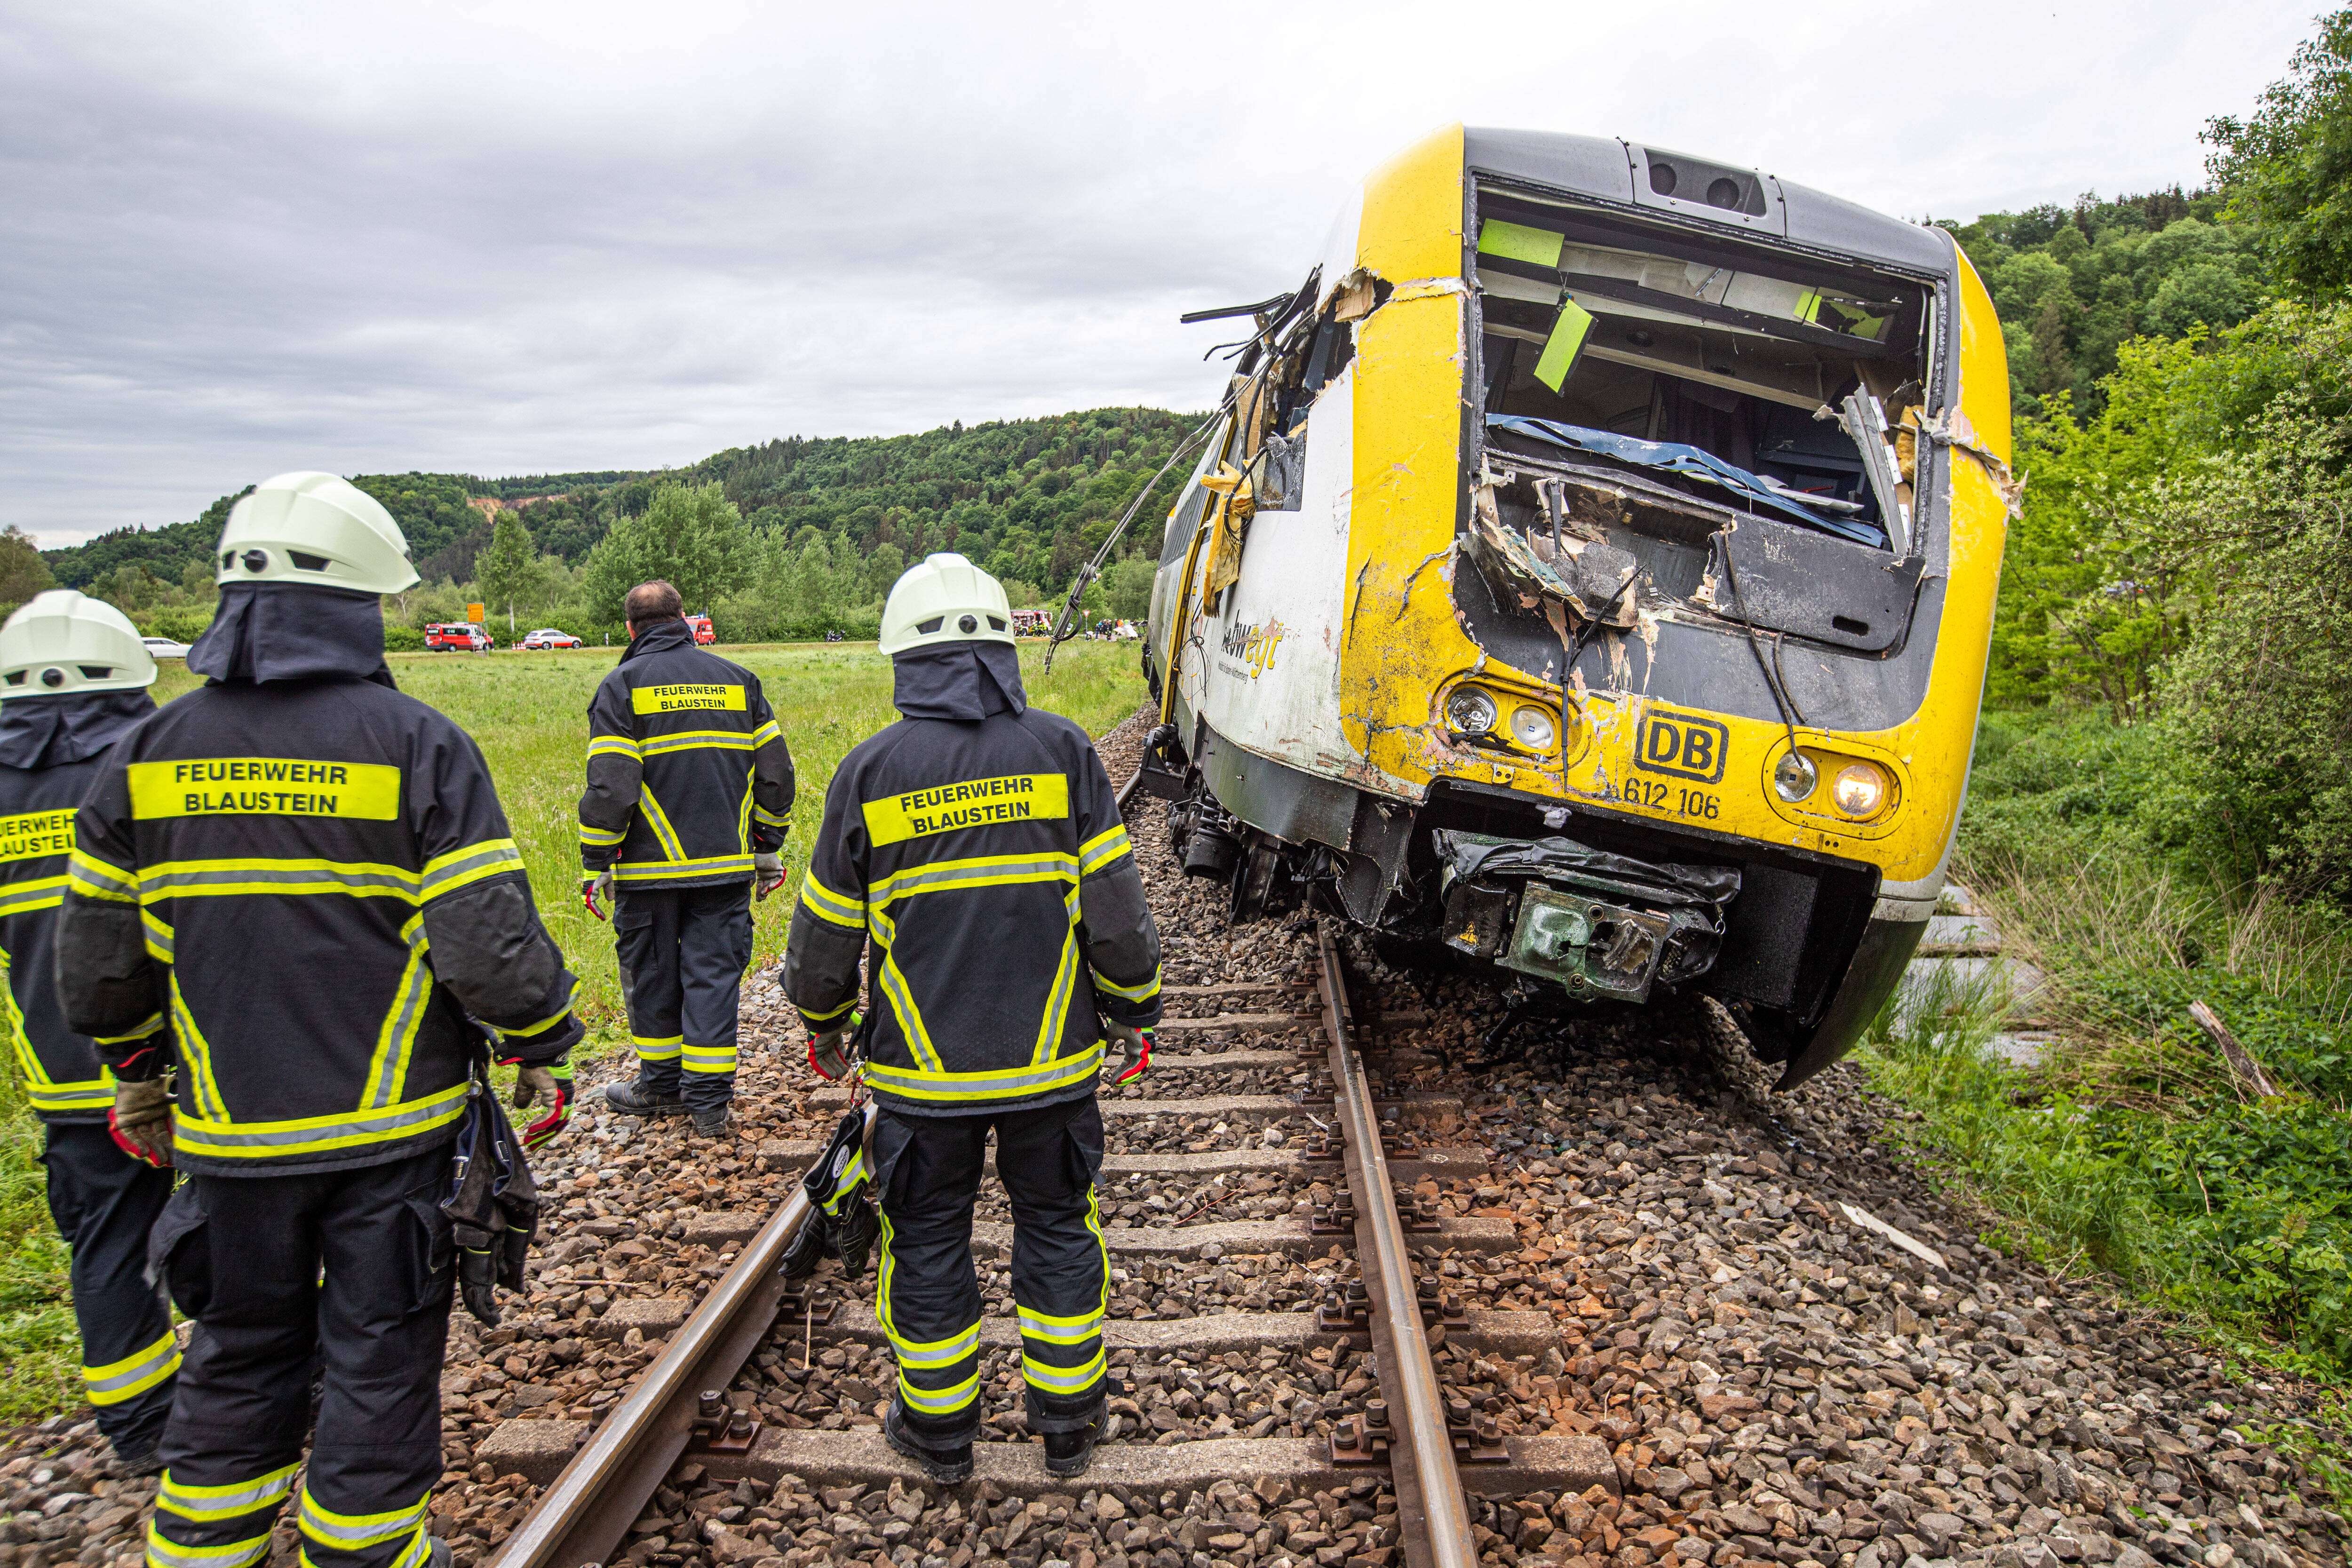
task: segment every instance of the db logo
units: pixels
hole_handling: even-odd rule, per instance
[[[1719,783],[1724,775],[1728,742],[1727,727],[1712,720],[1651,708],[1647,710],[1636,737],[1635,764],[1643,771],[1709,784]]]

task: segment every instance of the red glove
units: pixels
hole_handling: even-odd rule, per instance
[[[526,1149],[535,1148],[560,1133],[566,1127],[573,1094],[572,1069],[567,1063],[520,1068],[512,1102],[517,1109],[525,1109],[543,1100],[549,1104],[545,1113],[524,1129],[520,1138]]]
[[[173,1165],[173,1125],[170,1087],[161,1078],[143,1081],[117,1083],[114,1102],[109,1109],[108,1124],[110,1136],[127,1156],[161,1170]]]
[[[586,911],[601,921],[608,918],[605,907],[600,907],[600,899],[608,907],[613,898],[613,873],[608,869],[592,876],[583,874],[581,885],[581,896]]]
[[[1102,1071],[1107,1080],[1114,1085],[1129,1083],[1139,1078],[1148,1069],[1155,1037],[1154,1030],[1150,1026],[1139,1030],[1124,1025],[1106,1020],[1104,1024],[1108,1044]]]
[[[811,1069],[827,1081],[840,1081],[848,1078],[855,1064],[850,1052],[862,1015],[854,1009],[844,1022],[824,1032],[811,1031],[807,1045],[807,1058]]]

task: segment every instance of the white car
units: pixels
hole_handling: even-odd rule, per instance
[[[190,650],[191,645],[181,643],[165,637],[149,637],[142,640],[152,657],[157,659],[174,658],[184,659]]]

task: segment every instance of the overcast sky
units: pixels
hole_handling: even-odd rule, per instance
[[[1681,4],[949,6],[541,3],[50,5],[5,0],[0,21],[0,517],[57,545],[112,526],[184,521],[222,493],[285,468],[509,474],[672,465],[780,435],[871,435],[1118,404],[1206,406],[1220,375],[1199,361],[1217,328],[1177,326],[1180,310],[1258,298],[1296,284],[1347,188],[1393,150],[1449,121],[1619,135],[1763,169],[1909,217],[1957,216],[2200,180],[2205,119],[2246,110],[2310,27],[2310,10],[2273,1],[1936,7],[1684,0]]]

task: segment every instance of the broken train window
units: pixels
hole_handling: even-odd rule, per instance
[[[1650,475],[1662,484],[1770,521],[1906,556],[1914,550],[1907,442],[1889,443],[1922,397],[1929,289],[1915,280],[1675,232],[1618,224],[1596,213],[1482,189],[1473,258],[1482,329],[1480,398],[1491,447]]]

